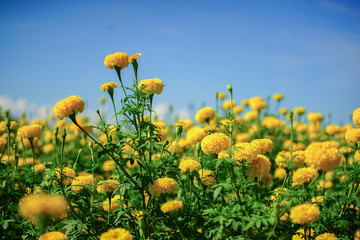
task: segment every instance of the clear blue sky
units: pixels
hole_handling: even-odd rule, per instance
[[[349,114],[360,105],[360,0],[307,0],[203,1],[116,1],[112,0],[100,1],[87,0],[79,1],[0,0],[0,76],[1,82],[0,95],[14,100],[23,99],[38,106],[47,105],[53,106],[56,102],[71,95],[80,95],[87,103],[87,108],[96,110],[100,107],[98,98],[107,95],[100,91],[100,84],[109,81],[117,81],[115,72],[104,67],[103,60],[106,55],[117,51],[132,54],[140,51],[143,55],[139,60],[139,79],[159,77],[166,86],[162,94],[155,97],[154,104],[167,103],[173,105],[175,110],[187,108],[191,103],[197,110],[203,103],[215,107],[215,91],[226,92],[226,84],[232,84],[235,98],[239,103],[242,99],[258,96],[266,97],[277,92],[284,93],[285,97],[282,107],[304,106],[310,112],[332,113],[334,124],[340,121],[349,122]],[[124,83],[130,83],[133,78],[131,67],[123,71]],[[120,90],[116,96],[118,100],[122,96]]]

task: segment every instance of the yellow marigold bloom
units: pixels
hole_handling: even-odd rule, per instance
[[[241,114],[243,111],[243,107],[241,106],[234,106],[233,108],[233,112],[236,114]]]
[[[97,188],[97,192],[101,193],[105,193],[106,194],[114,192],[115,187],[121,184],[118,181],[110,179],[111,180],[107,180],[101,181],[99,182],[99,186]]]
[[[196,122],[201,123],[207,123],[211,121],[209,120],[215,119],[215,112],[213,108],[209,107],[205,107],[203,108],[202,108],[196,113],[195,118]]]
[[[281,207],[282,206],[287,205],[288,202],[286,201],[280,201],[285,198],[286,198],[289,192],[288,193],[288,189],[284,188],[275,188],[274,190],[274,194],[270,197],[273,202],[280,202]]]
[[[71,96],[60,101],[55,104],[53,111],[54,111],[54,115],[60,119],[62,119],[65,117],[69,117],[70,115],[79,113],[83,112],[85,103],[84,103],[83,99],[78,96],[74,95]]]
[[[131,62],[131,60],[135,60],[139,58],[141,55],[142,57],[142,53],[134,53],[133,55],[129,57],[129,62]]]
[[[18,136],[24,139],[32,138],[35,137],[39,137],[41,135],[42,131],[41,127],[39,125],[35,124],[34,125],[32,124],[33,125],[24,126],[19,128],[18,131]]]
[[[194,126],[190,128],[189,128],[185,135],[185,138],[190,141],[190,142],[194,144],[201,141],[203,138],[207,136],[207,135],[203,128],[198,126]]]
[[[304,229],[300,229],[293,235],[292,240],[304,240],[305,238],[305,233]],[[307,229],[306,235],[308,236],[311,235],[313,236],[314,232],[313,229]]]
[[[138,85],[139,90],[147,94],[151,94],[149,93],[156,94],[161,94],[163,90],[163,86],[164,86],[161,80],[157,78],[153,79],[149,79],[141,80],[139,84]]]
[[[293,110],[295,116],[296,115],[300,116],[305,114],[306,113],[306,109],[304,107],[300,106],[299,107],[295,107]]]
[[[308,183],[315,179],[315,178],[318,174],[318,172],[316,169],[308,167],[303,167],[305,168],[300,168],[295,171],[292,177],[292,186],[304,185],[302,184],[307,183]]]
[[[254,179],[257,177],[265,177],[269,174],[271,167],[271,163],[268,157],[264,155],[258,154],[256,159],[251,163],[252,166],[246,170],[246,175],[253,179]]]
[[[161,205],[160,210],[164,213],[173,212],[181,210],[183,207],[183,202],[179,200],[171,200],[173,201],[169,201]]]
[[[280,120],[273,116],[266,116],[268,117],[264,117],[261,123],[262,126],[264,126],[269,129],[275,129],[280,127],[281,126],[280,124]]]
[[[248,111],[250,112],[246,112],[244,116],[244,120],[249,121],[254,120],[258,118],[259,114],[257,111]]]
[[[331,124],[327,126],[325,130],[327,134],[332,135],[338,134],[341,130],[339,126]]]
[[[99,100],[100,103],[102,104],[106,103],[106,98],[104,97],[100,97]]]
[[[345,138],[346,142],[350,145],[355,144],[360,141],[360,129],[350,128],[351,129],[347,129],[345,134]]]
[[[294,141],[293,146],[293,151],[296,151],[303,150],[307,147],[304,144],[300,143],[295,143]],[[290,139],[288,139],[284,142],[283,147],[283,149],[288,150],[290,150],[291,143]]]
[[[34,194],[28,195],[20,200],[18,208],[19,215],[23,218],[29,220],[33,223],[36,223],[40,215],[44,215],[50,218],[59,219],[66,217],[66,211],[68,207],[66,200],[63,196],[55,194],[54,195],[50,195],[42,193],[43,194]]]
[[[249,100],[249,104],[251,109],[254,110],[261,110],[265,108],[266,106],[266,104],[264,100],[262,99],[264,98],[258,97],[254,97],[250,99]]]
[[[206,154],[217,154],[222,151],[228,149],[230,146],[230,138],[226,135],[222,133],[214,133],[203,138],[201,142],[201,147],[202,151]]]
[[[317,113],[311,112],[312,113],[308,113],[307,118],[308,122],[312,123],[317,122],[321,122],[323,119],[323,115],[321,113]]]
[[[119,227],[117,228],[111,229],[106,232],[105,232],[100,236],[100,240],[132,240],[133,238],[128,230],[127,230],[123,228]]]
[[[101,91],[103,91],[103,92],[107,91],[111,89],[117,88],[117,86],[118,86],[116,82],[110,81],[111,82],[107,82],[101,85]]]
[[[354,240],[360,240],[360,228],[356,230],[354,234]]]
[[[225,99],[227,96],[227,94],[223,92],[218,92],[217,95],[218,99]]]
[[[284,94],[278,93],[277,93],[273,95],[273,99],[276,101],[280,101],[280,100],[284,99]]]
[[[106,68],[113,69],[116,67],[120,68],[121,69],[128,67],[129,61],[129,55],[123,52],[115,52],[114,54],[110,54],[106,56],[104,60],[104,64]]]
[[[75,171],[72,169],[68,167],[64,167],[62,172],[63,176],[62,175],[63,180],[63,184],[67,186],[71,184],[76,176]],[[60,179],[61,173],[61,169],[59,168],[54,169],[56,170],[57,179],[60,181],[61,177]]]
[[[111,198],[111,206],[110,211],[114,211],[116,209],[120,208],[121,204],[120,206],[120,200],[123,199],[119,196],[121,195],[115,195],[115,196]],[[103,200],[103,206],[102,204],[104,211],[108,212],[109,208],[109,201],[107,198],[104,202]],[[122,205],[125,207],[127,207],[124,204]]]
[[[185,131],[192,127],[193,125],[193,124],[192,120],[188,119],[184,119],[186,120],[180,120],[173,124],[174,127],[182,126],[183,130],[184,131]]]
[[[353,122],[356,126],[360,127],[360,108],[358,108],[354,110],[352,118]]]
[[[76,177],[73,181],[71,185],[72,185],[72,189],[73,191],[78,193],[82,191],[83,187],[86,185],[92,185],[97,184],[98,180],[98,177],[95,178],[95,180],[91,174],[88,175],[82,176],[80,176]]]
[[[275,159],[276,164],[280,167],[283,168],[289,168],[291,157],[292,159],[292,165],[294,169],[303,165],[305,160],[305,152],[301,150],[293,152],[292,157],[289,151],[280,151]]]
[[[249,143],[253,146],[258,153],[259,154],[271,153],[274,147],[272,140],[268,139],[255,139]]]
[[[292,222],[297,224],[306,225],[318,220],[320,215],[320,211],[317,205],[316,204],[308,203],[303,203],[305,204],[301,204],[294,207],[290,210],[290,214],[289,216]]]
[[[317,186],[316,186],[318,190],[323,190],[324,188],[327,189],[332,187],[333,185],[332,181],[328,180],[327,179],[324,183],[324,180],[320,180]]]
[[[150,194],[155,196],[157,197],[161,195],[162,194],[169,194],[174,193],[177,189],[177,182],[172,178],[166,177],[162,177],[164,178],[159,178],[152,182],[154,183],[150,184],[149,185],[149,190]]]
[[[354,155],[353,157],[356,162],[360,162],[360,150],[357,150]]]
[[[215,178],[212,176],[214,176],[214,172],[210,170],[205,170],[203,169],[197,172],[199,172],[199,177],[202,183],[203,184],[208,188],[210,188],[217,183]],[[196,180],[194,182],[195,186],[198,186],[198,184]]]
[[[233,149],[234,149],[232,157],[233,159],[239,161],[237,162],[241,163],[243,159],[249,164],[252,164],[253,162],[257,157],[257,150],[249,143],[245,143],[238,143],[234,145]]]
[[[308,166],[325,171],[328,171],[333,169],[339,165],[341,158],[341,156],[338,148],[334,146],[334,142],[313,142],[306,148],[305,153],[305,162]]]
[[[289,111],[289,109],[285,108],[280,108],[279,110],[279,114],[286,115]]]
[[[222,105],[222,109],[225,110],[229,110],[232,104],[232,108],[233,107],[236,105],[236,101],[234,100],[233,99],[231,104],[231,100],[227,100],[229,101],[224,101]]]
[[[201,169],[201,164],[198,162],[194,160],[188,159],[189,160],[184,160],[180,162],[179,167],[179,168],[182,174],[183,173],[187,172],[192,173],[194,171],[199,171],[197,170]]]
[[[312,198],[311,201],[312,203],[323,202],[324,201],[324,197],[322,196],[316,196]]]
[[[115,171],[116,169],[114,160],[106,160],[103,164],[103,169],[106,171]]]
[[[236,138],[236,143],[247,142],[249,142],[251,138],[249,134],[250,133],[241,133],[237,134],[235,138]]]
[[[296,131],[301,133],[305,133],[308,129],[308,126],[305,124],[301,124],[303,123],[299,124],[296,126]]]
[[[275,168],[274,177],[279,179],[281,181],[283,180],[286,174],[286,170],[282,168],[277,168],[276,170]]]
[[[54,231],[46,233],[41,236],[40,236],[39,240],[68,240],[67,236],[61,232],[57,231]]]
[[[335,234],[331,233],[324,233],[320,235],[319,235],[314,239],[316,240],[338,240],[338,239]]]

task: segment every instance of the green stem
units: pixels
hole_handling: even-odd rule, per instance
[[[121,76],[121,68],[115,67],[116,72],[120,82],[122,89],[124,93],[125,97],[127,97],[127,95],[122,81]]]
[[[32,180],[32,185],[31,192],[34,192],[35,178],[35,157],[34,150],[33,141],[33,137],[32,137],[28,139],[30,142],[31,147],[32,151],[33,163]]]
[[[109,206],[108,209],[107,223],[109,226],[110,221],[110,217],[111,207],[111,195],[109,196],[108,197]]]
[[[116,120],[117,126],[119,126],[119,123],[117,115],[118,115],[116,110],[115,101],[114,103],[113,92],[112,95],[109,91],[109,93],[112,103],[114,110],[114,112]]]

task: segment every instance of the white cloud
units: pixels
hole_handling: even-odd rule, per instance
[[[170,111],[170,105],[166,103],[158,103],[160,104],[156,104],[153,108],[155,113],[153,114],[156,115],[157,115],[158,119],[164,121],[169,124],[173,124],[178,118],[180,120],[185,119],[190,119],[192,118],[190,110],[187,108],[183,108],[179,110]]]

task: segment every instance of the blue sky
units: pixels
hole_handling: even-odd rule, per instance
[[[140,51],[143,55],[139,60],[139,79],[159,77],[166,86],[162,94],[155,97],[154,102],[163,112],[164,104],[172,104],[175,110],[186,117],[190,104],[197,110],[204,104],[215,107],[215,91],[226,92],[226,84],[232,84],[234,91],[234,98],[237,102],[255,96],[266,97],[278,92],[286,94],[281,106],[289,108],[304,106],[308,112],[321,112],[326,116],[331,112],[333,123],[349,122],[349,114],[360,105],[360,2],[356,0],[310,0],[202,1],[110,1],[50,1],[0,0],[0,77],[1,81],[0,100],[4,108],[13,108],[15,112],[23,109],[33,111],[37,108],[53,107],[56,102],[71,95],[78,95],[86,101],[86,109],[93,111],[100,108],[99,97],[107,95],[100,91],[100,84],[109,81],[117,81],[115,72],[104,67],[103,60],[106,55],[117,51],[132,54]],[[133,79],[132,69],[128,68],[122,71],[125,84],[131,83]],[[122,96],[120,89],[115,96],[118,102]]]

